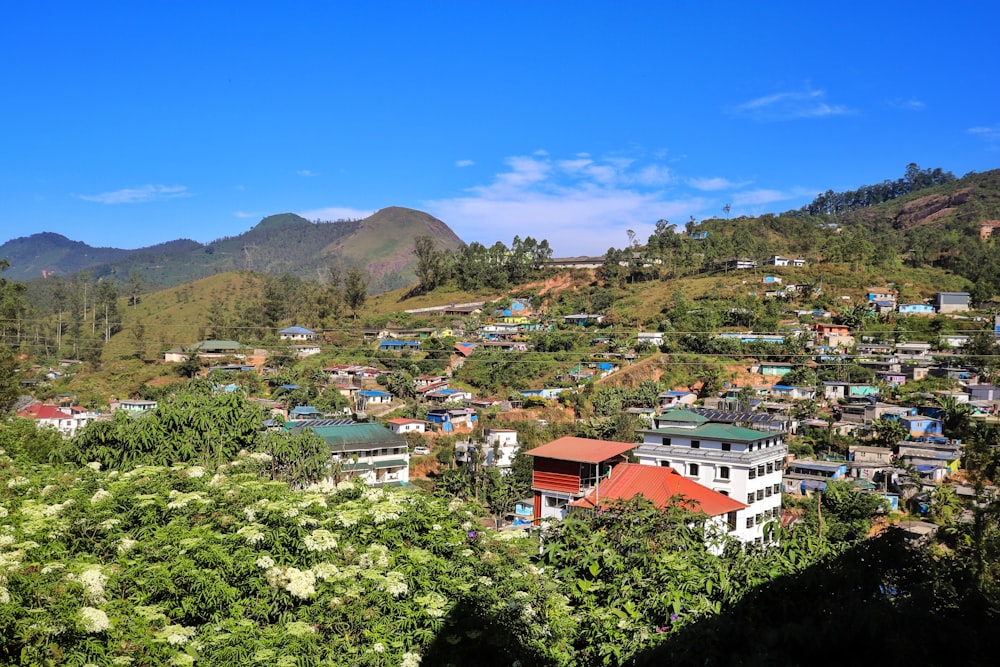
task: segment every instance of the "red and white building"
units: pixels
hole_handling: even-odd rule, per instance
[[[26,407],[16,413],[18,417],[34,420],[40,425],[56,429],[65,437],[72,437],[97,416],[87,412],[81,412],[73,408],[63,409],[53,405],[37,402]]]
[[[627,453],[636,447],[635,443],[617,442],[566,436],[524,452],[533,458],[532,489],[534,493],[534,520],[564,518],[569,503],[585,498],[601,479],[608,476],[613,467],[627,461]]]

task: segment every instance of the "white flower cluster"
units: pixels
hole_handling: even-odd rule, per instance
[[[18,488],[26,486],[30,484],[30,480],[28,478],[21,476],[15,476],[8,480],[7,485],[10,489]]]
[[[242,527],[237,531],[237,535],[244,538],[249,545],[254,545],[260,542],[264,539],[263,526],[259,524],[253,523]]]
[[[316,529],[304,538],[304,544],[309,551],[318,552],[330,550],[337,546],[337,539],[330,531],[323,529]]]
[[[98,461],[87,462],[86,467],[90,468],[95,471],[100,471],[103,465]]]
[[[376,642],[372,647],[372,651],[380,654],[385,652],[385,645],[380,642]]]
[[[6,604],[10,602],[10,595],[8,590],[5,586],[0,586],[0,604]]]
[[[427,615],[434,618],[438,618],[444,616],[444,608],[447,600],[441,594],[434,592],[415,597],[416,602],[424,607],[424,610]]]
[[[264,555],[257,559],[255,563],[257,567],[265,570],[269,570],[275,566],[275,562],[270,556]]]
[[[116,518],[112,518],[104,521],[97,525],[101,528],[101,529],[107,531],[120,524],[121,520]]]
[[[117,545],[117,550],[119,554],[123,554],[127,553],[133,549],[137,543],[137,541],[126,537],[122,537],[119,541]]]
[[[91,505],[97,505],[105,501],[112,499],[113,495],[108,491],[100,487],[93,495],[90,499]]]
[[[12,545],[16,542],[16,538],[12,535],[4,534],[0,536],[0,548]]]
[[[80,615],[80,624],[84,631],[88,633],[99,633],[107,630],[110,626],[110,622],[108,617],[105,612],[97,608],[91,607],[82,607]]]
[[[191,466],[181,471],[180,475],[184,477],[193,478],[202,478],[205,474],[205,469],[200,466]]]
[[[448,506],[448,513],[454,513],[463,507],[464,505],[463,501],[459,498],[456,497],[451,500]]]
[[[395,571],[389,571],[380,583],[380,587],[387,592],[397,598],[408,593],[408,586],[405,580],[405,576],[401,572]]]
[[[316,629],[308,623],[300,621],[293,621],[286,624],[285,630],[290,636],[301,637],[316,633]]]
[[[101,570],[100,566],[94,566],[84,570],[77,575],[70,573],[66,578],[81,584],[84,589],[84,596],[88,601],[97,602],[104,602],[104,586],[108,578]]]
[[[267,453],[261,452],[254,452],[249,455],[249,458],[255,462],[266,463],[273,461],[273,457]]]
[[[421,660],[421,655],[414,653],[408,652],[403,655],[400,663],[400,667],[419,667]]]
[[[65,565],[59,562],[51,562],[43,566],[41,570],[40,569],[41,574],[47,574],[64,569]]]
[[[186,643],[195,635],[196,628],[173,624],[166,626],[157,634],[159,638],[166,640],[170,645],[181,645]]]
[[[243,511],[245,516],[248,521],[253,522],[256,520],[256,510],[252,507],[245,507]]]
[[[7,509],[5,507],[1,506],[0,507],[0,518],[6,518],[9,514]]]
[[[270,586],[277,588],[283,588],[292,595],[301,599],[307,599],[316,594],[315,587],[316,577],[315,573],[308,569],[302,570],[292,567],[274,567],[265,572]]]
[[[318,579],[325,581],[332,578],[339,578],[341,573],[339,568],[334,564],[326,562],[322,562],[313,566],[312,569]]]
[[[224,485],[227,479],[227,477],[222,472],[214,474],[208,485],[214,487],[220,487]]]
[[[385,568],[389,567],[390,562],[388,556],[388,548],[381,544],[376,543],[372,543],[365,552],[359,557],[359,565],[363,568],[369,568],[374,567]]]
[[[40,492],[40,496],[46,497],[58,489],[59,487],[53,484],[49,484],[42,488]]]
[[[202,494],[198,492],[185,493],[172,489],[169,493],[169,497],[173,499],[166,506],[171,509],[178,509],[186,507],[191,502],[195,502],[203,504],[211,504],[212,500],[204,498]]]

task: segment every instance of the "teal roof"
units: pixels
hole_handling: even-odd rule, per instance
[[[667,421],[681,423],[690,423],[703,424],[709,421],[707,417],[688,410],[672,410],[662,414],[658,419],[661,421]]]
[[[312,427],[313,431],[335,449],[356,449],[380,447],[408,447],[407,441],[401,436],[378,424],[372,423],[355,423],[343,425]]]
[[[728,424],[716,423],[705,423],[695,428],[662,428],[643,432],[684,438],[716,440],[717,441],[748,442],[771,438],[775,437],[776,433],[768,433]]]

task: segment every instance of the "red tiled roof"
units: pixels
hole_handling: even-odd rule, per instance
[[[55,406],[38,403],[35,403],[17,412],[18,417],[33,419],[71,419],[73,415],[64,412]]]
[[[594,489],[586,497],[569,504],[574,507],[595,508],[598,496],[602,501],[611,500],[628,500],[640,494],[654,503],[658,508],[664,508],[671,504],[671,500],[679,496],[691,503],[695,511],[701,511],[711,516],[716,516],[746,508],[746,505],[730,497],[715,491],[681,475],[669,467],[622,463],[612,469],[610,477],[600,482],[599,495]]]
[[[525,452],[527,454],[533,456],[559,460],[589,463],[598,463],[616,457],[637,447],[638,443],[628,443],[613,441],[599,440],[567,436],[558,439]]]

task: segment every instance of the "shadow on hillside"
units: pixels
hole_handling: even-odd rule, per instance
[[[948,561],[934,560],[925,550],[908,548],[902,534],[890,530],[881,537],[864,543],[834,559],[794,575],[781,577],[751,592],[743,600],[719,615],[683,626],[655,647],[625,664],[646,666],[819,665],[834,663],[913,667],[917,665],[994,665],[1000,655],[1000,630],[997,626],[997,605],[977,595],[971,570]],[[505,631],[503,620],[489,617],[469,602],[458,606],[424,657],[424,665],[457,665],[510,666],[516,661],[525,667],[545,664]],[[470,639],[467,628],[478,629]]]

